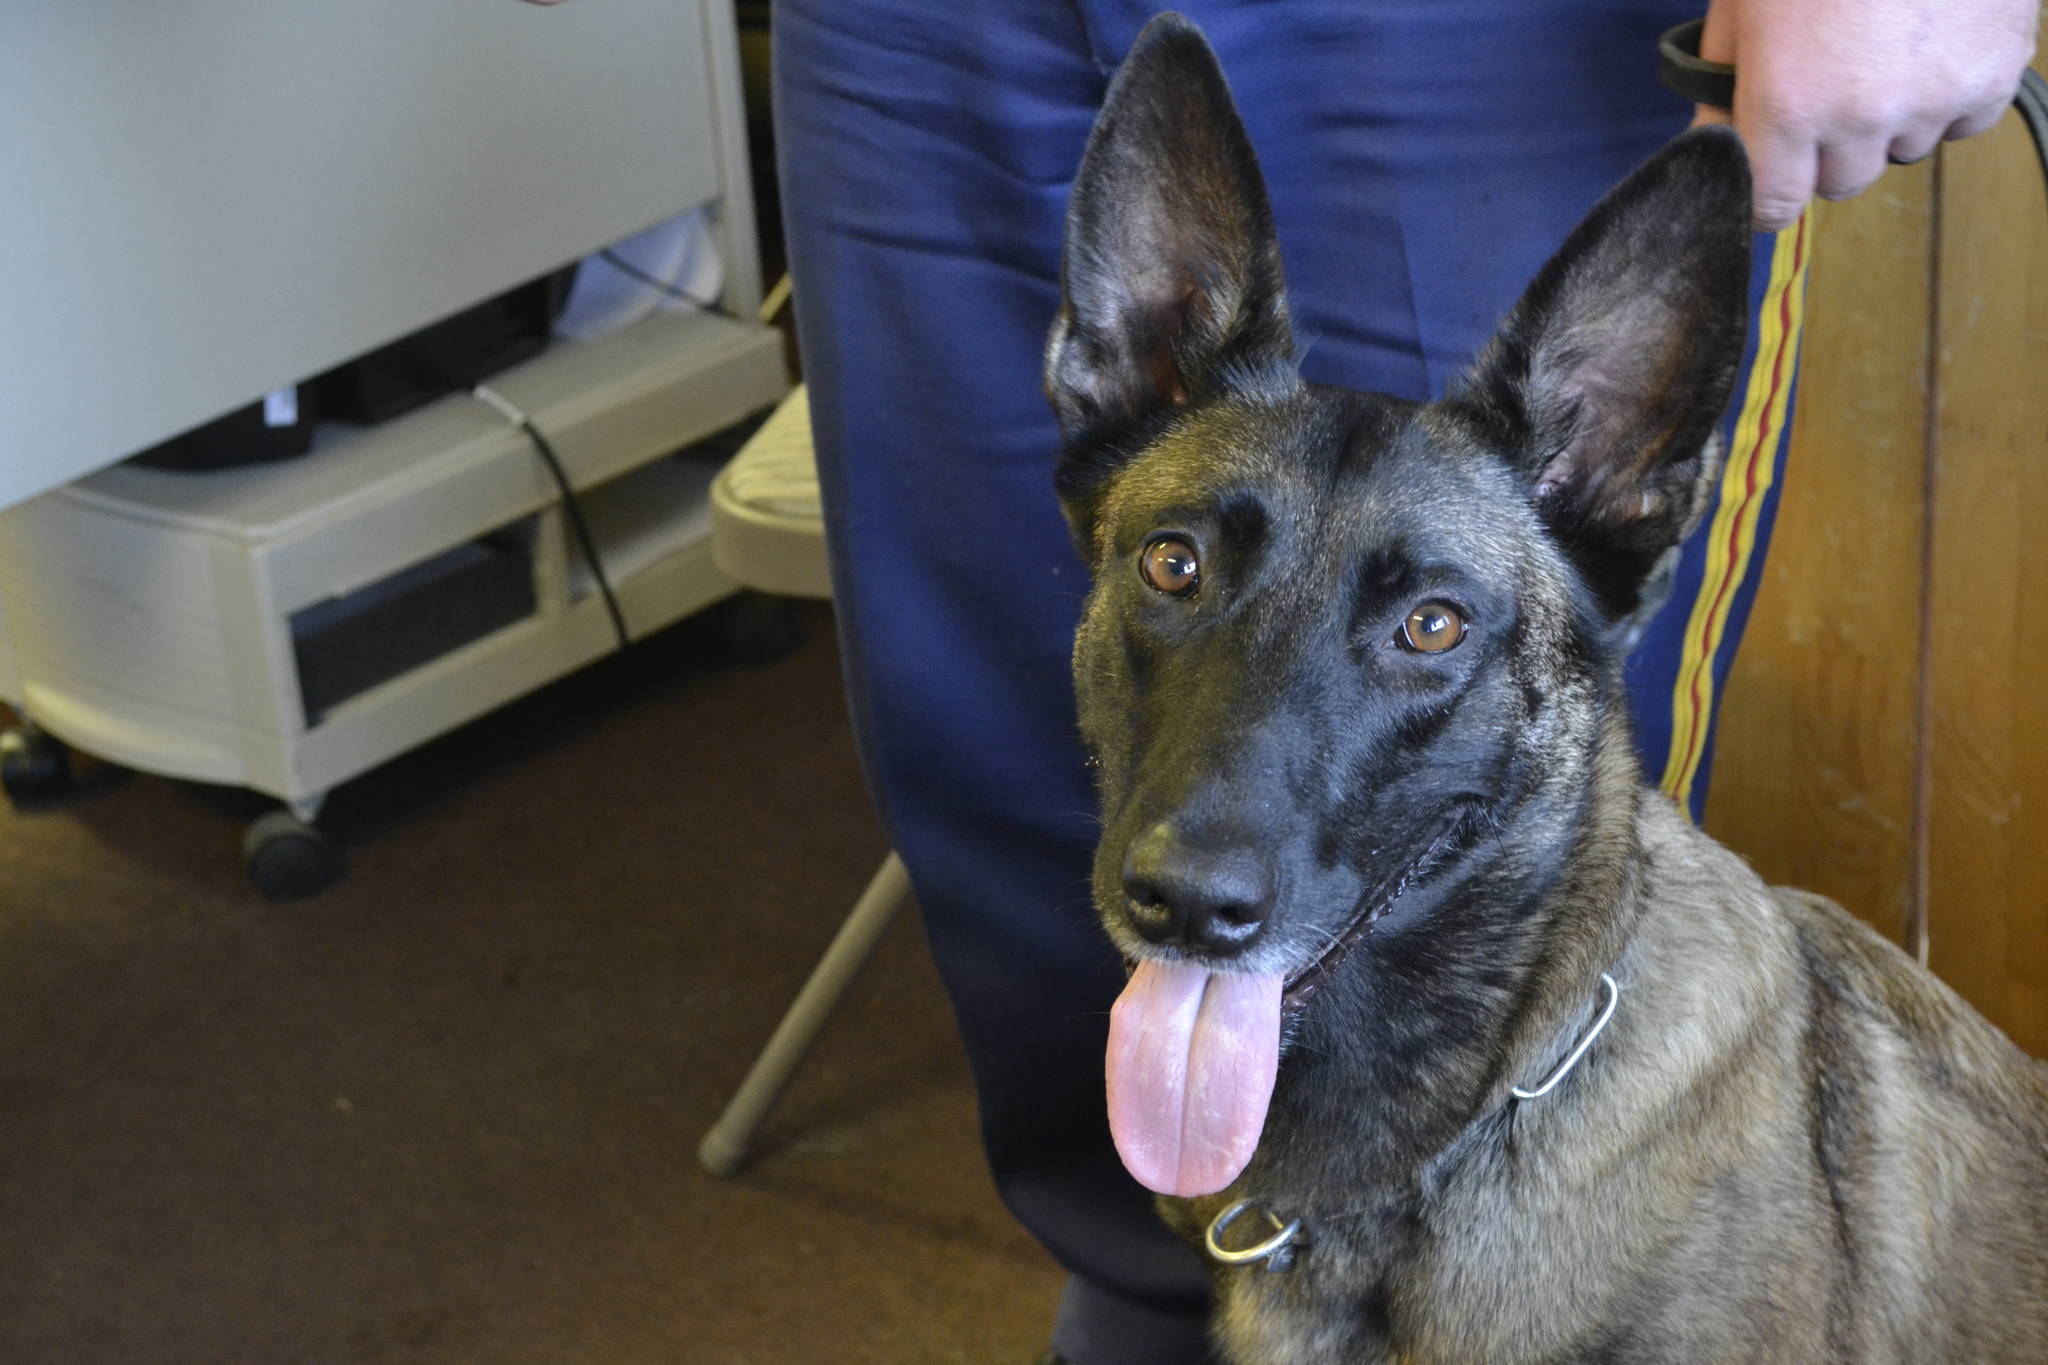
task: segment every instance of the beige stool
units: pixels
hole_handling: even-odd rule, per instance
[[[799,385],[720,473],[712,485],[713,557],[721,571],[746,587],[781,595],[830,598],[817,475],[812,452],[806,388]],[[737,1173],[746,1163],[759,1130],[893,920],[912,897],[904,865],[893,852],[886,857],[729,1104],[699,1144],[699,1160],[712,1175],[723,1178]]]

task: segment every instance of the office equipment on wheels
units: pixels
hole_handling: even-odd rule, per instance
[[[0,340],[0,695],[24,720],[0,739],[0,779],[11,796],[34,797],[63,785],[69,746],[156,773],[255,788],[286,804],[249,830],[249,871],[268,894],[301,894],[333,876],[336,862],[312,820],[329,789],[359,772],[617,647],[612,617],[533,434],[465,393],[443,397],[378,426],[317,425],[310,453],[207,472],[170,472],[114,462],[319,376],[678,215],[703,212],[724,269],[720,311],[657,312],[599,340],[560,342],[491,381],[558,453],[631,630],[644,633],[733,592],[707,550],[709,467],[671,452],[775,401],[787,387],[780,336],[753,320],[760,282],[732,10],[717,1],[630,0],[549,8],[390,0],[283,10],[259,0],[208,0],[101,15],[107,0],[86,0],[26,16],[0,51],[0,112],[38,130],[9,189],[39,212],[0,221],[0,254],[30,261]],[[363,416],[404,407],[409,381],[386,368],[355,387]]]

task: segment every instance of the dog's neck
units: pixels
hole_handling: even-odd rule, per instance
[[[1478,851],[1451,893],[1408,926],[1399,924],[1364,960],[1332,982],[1299,1023],[1282,1066],[1265,1144],[1233,1194],[1309,1212],[1382,1199],[1403,1204],[1459,1149],[1504,1120],[1513,1086],[1535,1083],[1549,1072],[1587,1027],[1601,999],[1599,975],[1622,959],[1641,912],[1642,875],[1635,821],[1642,798],[1627,728],[1617,715],[1594,740],[1590,764],[1627,766],[1629,780],[1562,781],[1519,818],[1567,829],[1567,838],[1524,842],[1509,835]],[[1351,1143],[1288,1143],[1293,1131],[1356,1134]],[[1547,866],[1530,861],[1531,844],[1571,850]]]
[[[1486,1107],[1501,1103],[1500,1087],[1539,1073],[1559,1052],[1559,1041],[1576,1038],[1597,998],[1595,984],[1601,974],[1621,963],[1642,919],[1646,896],[1644,859],[1638,827],[1639,806],[1649,795],[1641,783],[1632,737],[1620,708],[1612,708],[1591,756],[1594,774],[1586,783],[1579,806],[1570,853],[1539,910],[1539,951],[1523,973],[1521,1007],[1506,1021],[1501,1054],[1506,1063]]]

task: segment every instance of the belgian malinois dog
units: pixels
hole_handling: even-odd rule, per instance
[[[1215,58],[1194,26],[1171,15],[1149,25],[1111,86],[1073,190],[1046,381],[1063,433],[1058,492],[1094,581],[1074,653],[1081,723],[1098,769],[1103,821],[1093,888],[1106,929],[1134,969],[1112,1016],[1107,1098],[1118,1149],[1174,1225],[1217,1259],[1215,1341],[1241,1365],[1353,1362],[2048,1362],[2048,1072],[1892,946],[1823,898],[1768,886],[1641,780],[1625,721],[1621,657],[1718,471],[1717,427],[1744,344],[1751,185],[1739,140],[1719,128],[1684,134],[1615,189],[1567,240],[1448,397],[1425,405],[1315,385],[1298,376],[1280,259],[1261,174]]]

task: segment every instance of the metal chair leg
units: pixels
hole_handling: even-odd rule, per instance
[[[911,899],[911,886],[899,857],[891,851],[865,890],[728,1106],[700,1143],[698,1155],[706,1170],[720,1179],[734,1175],[745,1165],[758,1132],[898,912]]]

